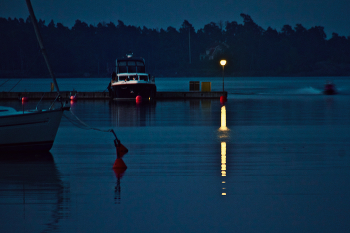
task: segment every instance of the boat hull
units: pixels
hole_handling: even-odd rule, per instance
[[[325,85],[323,93],[326,95],[333,95],[337,94],[337,92],[334,85],[335,84],[329,83]]]
[[[325,90],[323,93],[326,95],[334,95],[338,93],[334,90]]]
[[[22,114],[17,114],[2,116],[0,116],[0,153],[9,153],[32,152],[45,152],[51,149],[55,139],[61,119],[64,110],[58,109],[60,110],[54,110],[34,112],[26,112]]]
[[[124,98],[131,98],[135,99],[139,94],[143,99],[154,99],[156,95],[156,86],[155,84],[147,83],[135,83],[131,84],[120,84],[112,85],[111,87],[112,97],[113,99]]]

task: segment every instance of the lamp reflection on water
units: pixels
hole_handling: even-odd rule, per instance
[[[228,132],[229,130],[226,125],[226,107],[224,104],[221,108],[221,126],[219,129],[219,137],[221,140],[221,175],[222,177],[226,177],[227,173],[226,175],[227,168],[226,163],[227,156],[226,158],[226,140],[224,140],[228,138]],[[225,196],[226,194],[226,188],[224,187],[221,189],[223,190],[222,195]],[[222,181],[222,184],[225,184],[226,182],[227,181]]]
[[[226,142],[221,142],[221,176],[224,176],[222,177],[226,176]]]
[[[224,104],[221,108],[221,127],[218,129],[221,131],[227,131],[229,130],[226,125],[226,107]],[[225,137],[225,135],[221,135],[220,137]]]
[[[221,142],[221,175],[222,177],[226,177],[226,142]],[[222,193],[223,196],[226,195],[226,192],[223,192]],[[221,182],[224,184],[227,182],[223,181]],[[223,189],[223,191],[227,188],[223,187],[225,188],[221,188]]]

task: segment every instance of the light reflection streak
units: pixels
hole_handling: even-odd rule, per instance
[[[221,176],[226,176],[226,142],[221,142]]]
[[[221,175],[222,177],[226,177],[227,173],[227,169],[226,160],[227,159],[226,152],[226,140],[225,140],[228,136],[227,131],[229,131],[229,130],[226,125],[226,107],[224,104],[221,108],[221,126],[219,129],[219,133],[220,131],[219,137],[222,141],[221,142]],[[226,189],[224,186],[222,189],[222,196],[226,196]],[[222,184],[225,184],[226,182],[227,181],[222,181]]]
[[[221,108],[221,127],[218,129],[221,131],[227,131],[228,129],[226,125],[226,107],[224,104]]]

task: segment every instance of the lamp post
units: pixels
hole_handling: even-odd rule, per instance
[[[220,63],[223,69],[223,93],[224,91],[224,67],[226,64],[226,60],[221,60]]]

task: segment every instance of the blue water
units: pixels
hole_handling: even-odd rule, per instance
[[[86,101],[79,100],[71,105],[72,112],[82,121],[91,127],[101,130],[88,130],[68,111],[62,121],[51,154],[29,160],[17,159],[1,159],[0,167],[0,232],[347,232],[350,228],[349,216],[350,212],[350,81],[349,77],[322,77],[294,78],[225,78],[225,90],[229,92],[227,105],[222,106],[218,100],[165,100],[138,105],[134,102]],[[156,82],[159,91],[188,91],[190,81],[212,81],[212,91],[222,91],[222,78],[186,78],[174,79],[158,78]],[[61,90],[96,91],[105,89],[108,79],[66,79],[58,80]],[[128,167],[124,174],[115,173],[112,168],[116,157],[113,134],[104,131],[113,128],[121,142],[130,150],[123,159]],[[16,86],[12,91],[37,91],[51,87],[36,79]],[[322,88],[326,80],[333,80],[340,93],[333,96],[322,95]],[[0,101],[2,105],[12,106],[18,109],[35,107],[38,102],[30,101],[24,105],[16,101]],[[10,88],[9,81],[0,87],[0,92]]]

